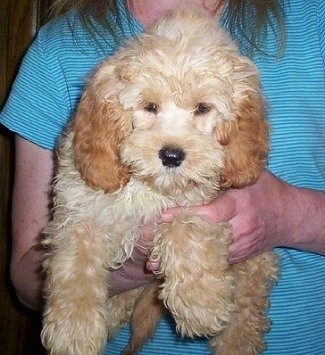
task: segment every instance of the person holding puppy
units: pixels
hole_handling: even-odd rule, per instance
[[[255,184],[238,190],[230,190],[208,205],[196,207],[195,211],[215,222],[229,221],[233,229],[232,241],[229,247],[229,263],[236,263],[261,252],[275,248],[280,256],[281,277],[272,292],[269,316],[272,322],[270,332],[265,336],[268,347],[264,354],[321,354],[325,344],[323,321],[325,314],[325,305],[322,300],[325,289],[325,154],[325,66],[325,3],[320,0],[313,0],[306,3],[302,0],[290,0],[261,2],[250,0],[209,1],[191,0],[222,19],[224,25],[241,47],[243,52],[249,54],[260,70],[263,89],[268,106],[268,118],[271,128],[271,147],[268,167]],[[12,281],[23,304],[34,309],[40,309],[42,281],[40,270],[42,252],[39,246],[42,231],[50,217],[51,184],[54,168],[54,151],[57,140],[76,107],[86,79],[101,60],[110,55],[130,36],[135,36],[157,19],[178,5],[182,1],[170,0],[158,3],[146,0],[130,1],[89,1],[55,0],[54,4],[55,14],[62,13],[42,28],[24,60],[7,103],[1,114],[1,123],[16,133],[16,168],[13,201],[13,246],[11,266]],[[178,337],[171,319],[162,320],[153,339],[143,347],[141,354],[205,354],[210,353],[206,339],[189,340]],[[110,282],[116,293],[148,283],[154,279],[151,271],[158,267],[147,260],[145,246],[150,245],[150,225],[143,227],[143,247],[134,251],[133,260],[116,272]],[[121,352],[127,344],[130,330],[126,327],[107,346],[106,353],[113,354]],[[162,222],[170,222],[179,209],[168,209],[162,217]]]

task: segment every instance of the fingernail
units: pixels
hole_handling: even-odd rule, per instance
[[[146,266],[147,270],[151,271],[155,271],[159,270],[160,266],[160,264],[161,263],[157,262],[148,261],[146,264]]]
[[[162,214],[161,217],[161,222],[171,222],[173,218],[173,215],[169,214]]]

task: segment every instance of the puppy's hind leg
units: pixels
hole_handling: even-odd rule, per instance
[[[160,281],[157,281],[150,284],[145,288],[136,301],[132,316],[131,322],[132,332],[131,338],[129,344],[124,353],[124,355],[132,355],[137,353],[137,352],[142,346],[153,334],[159,321],[166,312],[166,310],[162,302],[158,298],[158,294]]]

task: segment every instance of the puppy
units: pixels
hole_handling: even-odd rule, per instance
[[[44,245],[47,249],[44,267],[46,272],[44,322],[41,336],[44,345],[51,354],[99,354],[108,338],[114,336],[118,329],[132,318],[133,335],[126,353],[134,353],[152,333],[165,308],[174,316],[180,336],[204,336],[210,339],[212,353],[231,355],[257,354],[265,348],[263,336],[270,326],[266,315],[269,289],[277,275],[276,257],[268,252],[236,265],[228,265],[227,258],[231,229],[227,223],[216,224],[189,212],[186,207],[208,203],[229,188],[239,188],[255,182],[265,165],[268,148],[268,128],[264,116],[264,103],[260,91],[258,73],[252,62],[240,54],[224,30],[203,10],[183,8],[158,21],[144,33],[102,63],[88,84],[73,119],[59,145],[53,217],[46,230]],[[108,274],[130,258],[140,236],[139,224],[158,220],[162,211],[172,206],[182,206],[183,210],[171,224],[156,224],[150,259],[161,262],[156,281],[147,287],[133,290],[111,297]]]

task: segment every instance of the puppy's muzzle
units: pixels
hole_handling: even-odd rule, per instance
[[[174,147],[166,146],[162,148],[161,148],[159,152],[159,157],[161,160],[163,165],[167,167],[177,167],[181,165],[185,158],[186,154],[184,150],[178,147]]]

